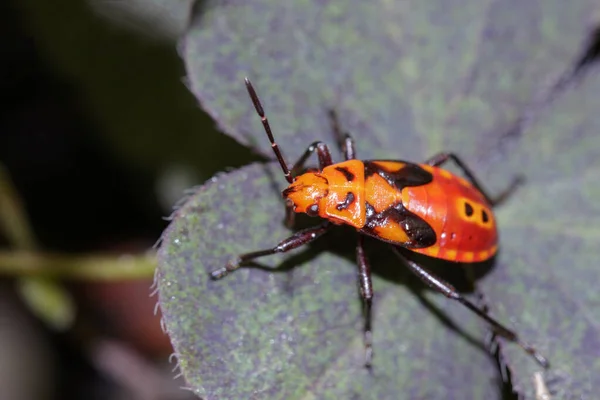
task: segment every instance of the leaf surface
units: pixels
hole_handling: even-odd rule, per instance
[[[208,272],[225,264],[232,256],[243,252],[270,247],[291,233],[283,227],[284,209],[270,177],[280,175],[278,165],[254,164],[215,179],[198,190],[177,212],[163,239],[157,276],[165,325],[175,347],[182,370],[192,388],[204,398],[334,399],[339,398],[388,398],[394,393],[406,393],[412,398],[443,398],[448,395],[466,399],[497,398],[494,366],[478,340],[483,334],[480,323],[466,311],[442,298],[428,294],[421,299],[403,285],[406,280],[403,267],[387,252],[380,254],[370,251],[375,272],[374,283],[376,294],[374,351],[376,362],[371,376],[364,367],[363,356],[361,303],[358,298],[355,264],[351,254],[344,254],[343,249],[353,251],[353,236],[335,232],[321,239],[316,246],[260,260],[262,268],[278,268],[278,272],[253,268],[243,268],[219,281],[209,279]],[[461,320],[461,332],[445,328],[437,317],[428,310],[424,302],[453,320]]]
[[[594,1],[413,1],[401,2],[326,2],[210,1],[197,8],[181,47],[191,90],[226,133],[270,158],[272,153],[242,82],[245,75],[251,78],[270,118],[273,131],[290,163],[315,139],[334,144],[327,112],[333,108],[356,141],[359,158],[402,158],[418,162],[442,150],[458,151],[493,194],[502,190],[517,173],[526,175],[526,185],[498,209],[502,250],[495,268],[480,282],[495,315],[541,349],[555,366],[545,375],[565,398],[599,391],[597,291],[593,287],[600,274],[594,265],[597,230],[599,126],[597,73],[589,76],[541,111],[525,108],[530,103],[541,105],[556,81],[576,62],[599,7]],[[176,214],[163,239],[157,276],[165,322],[189,385],[206,398],[397,398],[400,392],[407,398],[499,398],[493,365],[479,346],[484,334],[481,322],[459,305],[428,292],[422,296],[390,253],[371,250],[376,295],[374,323],[375,370],[371,376],[362,368],[361,315],[353,257],[335,249],[353,251],[353,237],[332,235],[303,253],[261,259],[260,263],[283,272],[245,268],[215,283],[206,275],[236,254],[271,247],[291,233],[282,226],[281,173],[277,166],[256,164],[217,178],[197,191]],[[529,400],[534,398],[533,373],[540,369],[513,344],[504,344],[501,351],[513,374],[513,383]],[[448,320],[462,328],[462,334],[448,327]],[[431,312],[432,304],[443,316]]]
[[[594,287],[600,276],[600,271],[597,267],[600,235],[600,146],[599,138],[600,118],[596,111],[600,105],[597,94],[600,89],[600,74],[596,71],[579,86],[570,90],[540,115],[539,121],[526,132],[518,148],[511,153],[508,162],[526,170],[528,183],[511,200],[511,206],[499,210],[499,219],[504,222],[502,234],[502,249],[495,272],[484,278],[480,286],[494,305],[494,315],[504,320],[510,320],[523,335],[536,343],[550,359],[553,367],[547,374],[550,388],[556,393],[556,398],[594,398],[600,387],[600,294]],[[519,391],[534,399],[534,392],[530,378],[537,369],[513,346],[504,346],[504,355],[515,376],[515,384]]]

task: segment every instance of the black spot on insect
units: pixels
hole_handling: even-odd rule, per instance
[[[355,201],[355,197],[353,193],[352,192],[348,192],[344,201],[345,202],[340,203],[335,207],[340,211],[346,209]]]
[[[465,212],[468,217],[470,217],[474,214],[474,210],[470,203],[465,202]]]
[[[283,197],[285,198],[289,197],[289,196],[297,191],[298,187],[296,186],[291,186],[287,188],[282,192]]]
[[[347,181],[351,182],[352,181],[355,179],[355,175],[351,172],[345,167],[336,167],[335,169],[343,174]]]
[[[451,240],[455,240],[456,236],[456,233],[454,232],[452,232],[450,236]]]
[[[410,249],[428,247],[434,245],[437,240],[437,235],[431,226],[424,220],[415,214],[405,209],[401,202],[380,212],[376,213],[372,205],[366,202],[366,222],[363,228],[359,232],[397,245],[399,243],[382,239],[377,232],[377,228],[384,226],[390,222],[395,222],[403,229],[410,239],[400,245]]]
[[[482,220],[485,224],[486,223],[489,221],[489,217],[486,211],[484,210],[482,210]]]
[[[313,204],[306,209],[306,214],[312,217],[318,216],[319,209],[318,204]]]
[[[407,163],[403,162],[404,166],[395,172],[391,172],[383,168],[375,162],[367,161],[364,162],[365,170],[365,177],[367,178],[375,174],[379,174],[383,178],[393,187],[400,190],[408,186],[420,186],[429,183],[433,180],[433,175],[416,164]]]

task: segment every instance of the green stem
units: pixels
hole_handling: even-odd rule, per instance
[[[137,279],[152,278],[156,267],[156,258],[154,253],[112,256],[108,255],[85,255],[79,256],[63,254],[54,254],[23,251],[0,251],[0,275],[24,277],[28,276],[33,277],[42,276],[63,279],[101,281],[119,281],[129,279]]]

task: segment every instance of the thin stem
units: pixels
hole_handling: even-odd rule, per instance
[[[98,281],[120,281],[130,279],[152,278],[156,267],[156,258],[154,253],[127,255],[73,255],[44,253],[21,251],[0,251],[0,275],[26,277],[35,277],[40,276],[64,279]]]

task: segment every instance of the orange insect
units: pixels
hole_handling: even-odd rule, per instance
[[[454,153],[441,153],[420,164],[403,161],[391,161],[379,160],[361,161],[355,158],[354,142],[348,134],[343,134],[334,118],[334,130],[341,144],[346,161],[334,164],[327,145],[319,141],[312,143],[290,170],[273,137],[270,126],[258,97],[250,81],[246,77],[246,86],[289,185],[283,192],[287,207],[288,222],[293,222],[294,212],[324,219],[323,223],[296,233],[272,248],[238,255],[224,267],[212,272],[212,278],[218,279],[239,268],[242,264],[260,257],[289,251],[314,241],[336,225],[350,225],[360,233],[357,246],[360,292],[365,304],[365,329],[366,365],[370,367],[372,357],[371,312],[373,293],[370,267],[363,248],[363,234],[391,244],[395,252],[415,275],[430,287],[450,298],[458,301],[492,325],[497,333],[518,344],[545,368],[549,366],[548,361],[531,346],[519,339],[517,333],[505,327],[463,296],[450,284],[442,280],[397,250],[401,247],[413,252],[452,262],[473,263],[488,260],[496,254],[498,246],[498,234],[492,206],[502,200],[510,190],[495,199],[488,196],[469,169]],[[316,151],[320,168],[298,175],[295,172],[303,169],[308,157]],[[467,180],[439,167],[450,159],[463,171]]]

